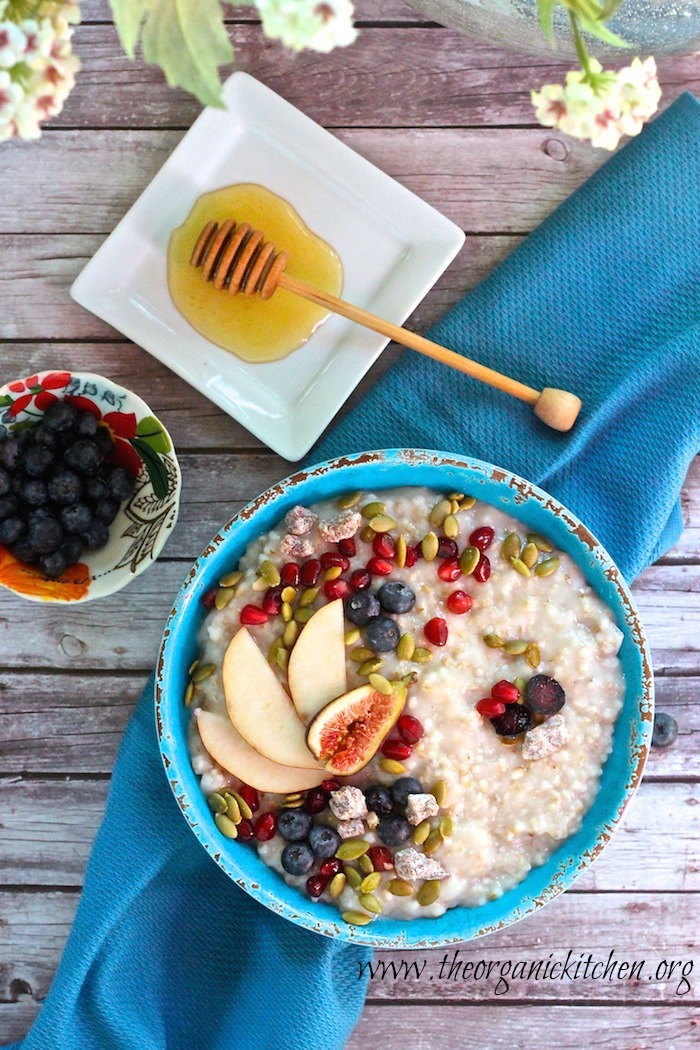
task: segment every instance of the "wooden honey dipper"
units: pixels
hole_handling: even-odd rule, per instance
[[[214,221],[208,222],[199,234],[190,258],[190,265],[202,269],[202,276],[218,289],[251,297],[256,294],[266,301],[280,287],[332,312],[336,313],[532,405],[535,415],[553,429],[564,432],[571,429],[581,408],[581,400],[574,394],[555,388],[537,390],[321,290],[308,285],[284,272],[289,258],[284,251],[277,252],[274,245],[264,240],[264,232],[252,229],[249,223],[238,224],[232,219],[227,219],[220,225]]]

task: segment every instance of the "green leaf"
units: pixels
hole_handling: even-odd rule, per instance
[[[613,46],[623,48],[629,48],[631,45],[609,29],[601,22],[589,20],[589,19],[579,15],[579,19],[582,30],[588,34],[597,38]]]
[[[537,0],[540,25],[547,40],[551,45],[554,39],[552,21],[554,8],[556,7],[559,0]]]
[[[166,454],[171,451],[171,443],[167,434],[163,426],[157,418],[153,416],[149,416],[143,418],[138,424],[136,430],[136,435],[140,437],[157,453]]]
[[[147,0],[110,0],[114,22],[123,48],[129,58],[133,60],[136,45],[139,38],[142,23],[145,17],[147,8]]]
[[[130,439],[130,443],[143,461],[152,484],[155,496],[159,499],[165,498],[168,492],[168,477],[164,464],[158,455],[147,442],[136,436],[135,438]]]
[[[194,95],[204,104],[223,107],[218,67],[232,60],[233,52],[223,21],[221,0],[147,0],[147,16],[142,32],[142,51],[146,61],[161,66],[170,86],[180,86]]]
[[[622,3],[622,0],[609,0],[604,6],[600,17],[601,21],[607,22],[616,12]]]
[[[9,395],[2,395],[0,398],[0,408],[5,408],[13,403],[13,398]]]

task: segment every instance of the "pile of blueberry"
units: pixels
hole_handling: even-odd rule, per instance
[[[368,809],[378,814],[380,818],[376,830],[378,837],[387,846],[398,846],[407,841],[411,835],[412,829],[404,814],[409,795],[423,793],[424,789],[419,781],[413,777],[403,777],[394,781],[390,788],[375,784],[365,790],[365,797]]]
[[[317,859],[333,858],[341,842],[339,834],[331,826],[320,823],[314,823],[313,815],[302,809],[283,809],[278,816],[278,831],[287,842],[281,856],[281,862],[285,871],[292,875],[303,875],[310,871]]]
[[[88,411],[59,400],[53,403],[34,427],[0,438],[0,544],[7,546],[21,562],[37,565],[48,578],[57,578],[70,566],[79,561],[84,550],[94,550],[107,545],[110,526],[122,502],[134,492],[134,477],[111,462],[114,447],[110,432]]]
[[[355,625],[365,628],[366,639],[375,652],[389,652],[394,650],[398,644],[401,634],[400,628],[394,619],[382,614],[387,612],[397,614],[409,612],[415,604],[416,596],[411,587],[399,581],[383,583],[376,594],[365,590],[356,592],[349,597],[346,603],[346,616]]]

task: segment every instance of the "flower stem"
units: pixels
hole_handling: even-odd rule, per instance
[[[575,46],[578,58],[587,79],[591,77],[590,61],[590,57],[580,32],[576,14],[569,8],[569,14]]]

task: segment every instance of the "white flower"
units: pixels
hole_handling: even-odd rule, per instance
[[[327,53],[337,46],[347,46],[355,41],[357,34],[353,24],[353,4],[348,0],[330,0],[323,2],[316,0],[256,0],[261,17],[264,32],[268,37],[281,40],[285,46],[295,51],[306,49]]]
[[[48,57],[51,52],[51,48],[55,39],[55,35],[50,19],[42,19],[41,24],[33,20],[26,20],[20,23],[20,27],[26,38],[26,45],[23,60],[31,66]]]
[[[39,121],[43,118],[41,112],[36,108],[35,99],[26,95],[17,108],[14,119],[17,133],[21,138],[27,140],[40,138],[41,133]]]
[[[635,58],[630,65],[620,70],[618,74],[618,81],[621,104],[621,114],[620,123],[624,134],[633,135],[638,134],[644,122],[656,112],[661,95],[661,91],[658,81],[655,61],[652,56],[642,62],[639,58]]]
[[[0,24],[0,68],[11,68],[23,58],[26,46],[26,36],[14,22],[5,21]]]
[[[9,73],[5,71],[0,71],[0,130],[4,126],[10,124],[14,117],[17,107],[23,98],[24,93],[21,87],[11,81]]]

